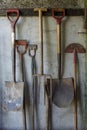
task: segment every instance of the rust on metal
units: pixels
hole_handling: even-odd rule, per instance
[[[66,53],[73,53],[74,55],[73,62],[74,60],[74,108],[75,114],[74,112],[75,126],[75,130],[78,130],[78,115],[77,106],[78,108],[77,99],[77,77],[76,79],[77,75],[77,53],[85,53],[86,52],[86,48],[85,50],[84,46],[80,45],[82,44],[77,43],[73,43],[69,45],[68,45],[65,50]]]
[[[26,40],[16,40],[15,43],[15,47],[17,48],[17,52],[23,54],[25,54],[27,50],[27,47],[28,45]],[[19,46],[24,46],[24,51],[23,52],[19,52]]]
[[[6,85],[4,93],[3,106],[2,107],[3,111],[10,111],[8,110],[13,111],[19,111],[23,109],[23,82],[15,82],[17,83],[6,81]]]
[[[62,79],[58,80],[60,79],[52,79],[52,100],[55,105],[60,108],[63,108],[69,106],[73,100],[74,95],[73,84],[73,80],[72,82],[71,78],[66,78]],[[48,83],[48,87],[50,83],[49,84],[49,79],[47,81]]]
[[[17,45],[26,45],[27,43],[27,41],[25,40],[16,40],[15,43]]]
[[[68,45],[66,49],[65,48],[65,53],[73,53],[73,52],[75,48],[78,53],[80,52],[81,53],[86,53],[86,50],[81,44],[77,43],[73,43],[69,45]]]

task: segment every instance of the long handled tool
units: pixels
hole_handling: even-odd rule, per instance
[[[6,81],[5,84],[6,88],[5,89],[5,93],[4,106],[4,110],[9,111],[18,111],[23,109],[23,94],[24,86],[24,82],[16,82],[16,77],[15,70],[16,72],[15,63],[15,26],[18,20],[19,16],[19,10],[14,9],[12,10],[10,10],[10,9],[6,11],[7,17],[11,24],[12,30],[12,54],[11,52],[12,56],[11,54],[12,58],[12,75],[13,81]],[[14,16],[15,14],[14,19],[12,15],[14,14]]]
[[[51,80],[50,81],[50,87],[49,85],[50,89],[49,100],[51,100],[52,96],[52,79],[51,75],[45,74],[44,75],[43,64],[43,23],[42,16],[42,12],[47,11],[47,9],[45,8],[38,8],[34,9],[34,11],[38,11],[39,13],[39,35],[40,49],[41,49],[40,52],[40,59],[41,65],[40,70],[40,74],[35,74],[33,75],[33,79],[36,78],[38,79],[38,82],[42,76],[43,78],[44,82],[43,80],[44,84],[44,94],[45,92],[44,97],[45,98],[44,101],[46,98],[46,130],[47,130],[51,129],[49,128],[49,124],[48,109],[48,96],[46,90],[47,79]],[[39,84],[39,82],[37,87],[40,89],[39,86],[40,88]],[[39,91],[40,93],[40,90]]]
[[[25,40],[17,41],[16,39],[16,48],[18,49],[16,49],[19,55],[21,63],[22,76],[22,80],[24,83],[24,74],[23,76],[24,70],[24,62],[23,57],[26,52],[27,46],[27,42]],[[24,93],[23,100],[24,98],[23,103],[23,118],[24,116],[23,120],[24,126],[24,130],[27,130],[26,119],[26,113],[25,100],[25,87],[24,89]],[[23,48],[22,52],[20,48],[22,46]]]
[[[75,130],[78,130],[78,118],[77,105],[77,86],[76,88],[77,84],[77,78],[76,80],[77,74],[76,76],[77,72],[77,68],[76,70],[77,66],[77,52],[80,53],[85,53],[86,52],[85,48],[81,45],[77,43],[74,43],[70,44],[70,45],[66,47],[65,52],[68,53],[74,53],[74,103],[75,117],[74,115],[75,121]]]
[[[56,18],[57,24],[57,52],[58,68],[58,79],[53,79],[53,89],[54,87],[53,94],[53,102],[56,106],[61,107],[67,107],[72,101],[74,97],[73,84],[72,78],[62,78],[61,69],[62,69],[61,64],[61,22],[65,15],[65,10],[63,9],[52,9],[52,15],[55,20]]]
[[[34,75],[36,72],[36,60],[35,59],[36,55],[37,45],[29,45],[29,55],[32,59],[31,66],[32,71],[32,75]],[[36,101],[35,103],[36,99],[34,98],[36,98],[35,94],[36,95],[35,91],[36,93],[36,80],[34,78],[34,82],[32,86],[32,93],[33,97],[32,108],[32,120],[33,130],[35,129],[34,122],[34,113],[35,107]]]
[[[86,48],[85,61],[85,112],[83,118],[84,116],[83,122],[84,120],[84,129],[86,130],[87,128],[87,1],[85,0],[85,4],[84,17],[84,24],[85,32],[84,33],[86,38],[85,43]]]

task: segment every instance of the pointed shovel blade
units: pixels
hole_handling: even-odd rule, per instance
[[[6,81],[5,84],[4,94],[3,105],[3,110],[6,111],[19,111],[23,110],[23,96],[24,86],[24,82],[16,82]]]

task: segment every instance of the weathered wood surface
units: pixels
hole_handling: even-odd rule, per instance
[[[76,9],[78,8],[74,9],[65,9],[65,15],[68,16],[84,16],[85,11],[82,7],[82,9]],[[19,12],[20,10],[20,16],[38,16],[38,12],[34,12],[34,9],[33,8],[25,9],[23,8],[22,10],[20,7]],[[48,7],[47,12],[43,12],[43,16],[52,16],[52,9],[49,9]],[[6,16],[6,9],[0,9],[0,16]]]

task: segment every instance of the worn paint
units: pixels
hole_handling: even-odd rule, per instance
[[[3,111],[22,111],[23,109],[23,98],[24,84],[23,82],[16,82],[18,83],[13,82],[9,81],[11,82],[6,82],[6,85],[4,90],[3,99],[3,106],[2,107]]]

